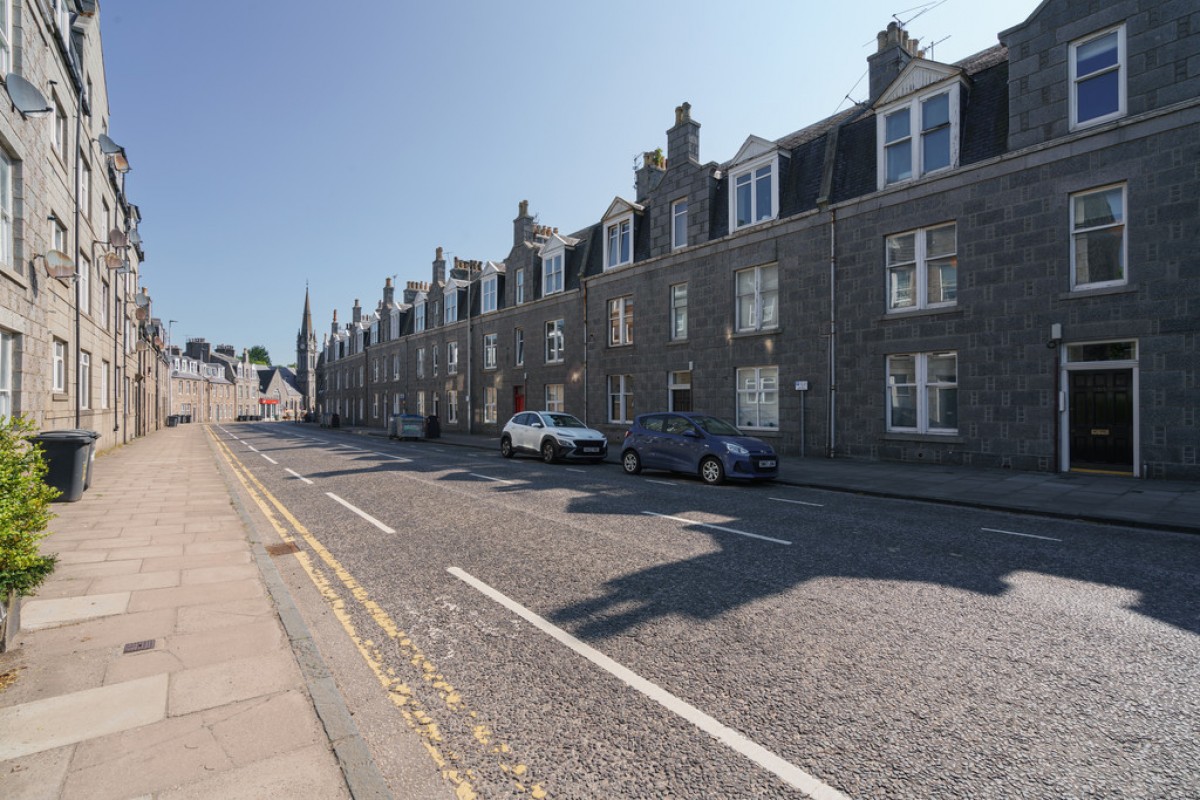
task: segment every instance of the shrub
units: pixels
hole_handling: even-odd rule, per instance
[[[35,429],[31,421],[23,417],[0,418],[0,596],[6,597],[12,589],[23,595],[31,594],[54,569],[58,557],[42,555],[37,547],[46,534],[45,529],[53,516],[48,504],[61,493],[43,481],[47,468],[40,448],[32,439]]]

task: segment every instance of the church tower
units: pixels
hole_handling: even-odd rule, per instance
[[[308,288],[306,287],[304,309],[301,327],[297,336],[296,372],[297,386],[304,395],[303,405],[305,410],[312,411],[316,409],[316,364],[318,352],[315,333],[312,322]]]

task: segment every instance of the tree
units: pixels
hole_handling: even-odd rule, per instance
[[[38,544],[46,535],[44,531],[53,515],[47,506],[61,492],[43,482],[47,467],[40,448],[32,441],[34,426],[31,420],[23,417],[0,418],[0,593],[6,598],[11,590],[23,595],[31,594],[54,569],[58,556],[40,554]]]
[[[251,363],[271,366],[271,359],[267,350],[263,345],[256,345],[249,348],[248,353]]]

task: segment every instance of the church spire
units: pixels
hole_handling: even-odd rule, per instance
[[[312,321],[309,288],[306,281],[305,302],[301,328],[297,335],[297,343],[296,378],[298,387],[304,395],[306,411],[315,409],[316,395],[316,375],[317,343]]]

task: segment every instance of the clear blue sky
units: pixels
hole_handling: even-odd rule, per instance
[[[799,0],[738,4],[708,0],[561,2],[318,3],[311,0],[101,0],[101,21],[111,108],[110,133],[129,155],[128,196],[141,208],[146,252],[143,279],[163,320],[174,319],[173,340],[200,337],[239,348],[264,344],[277,364],[293,363],[307,280],[318,338],[329,329],[333,308],[345,322],[355,298],[374,311],[385,279],[428,280],[436,246],[461,259],[505,259],[520,199],[542,223],[572,232],[597,221],[615,195],[633,199],[633,163],[639,153],[665,146],[675,107],[686,100],[701,128],[701,161],[727,161],[750,134],[775,139],[823,118],[867,94],[864,72],[877,35],[896,14],[923,43],[937,42],[931,58],[950,63],[996,44],[998,32],[1023,22],[1038,0],[993,3],[947,0],[923,14],[907,0],[861,0],[817,5]]]

